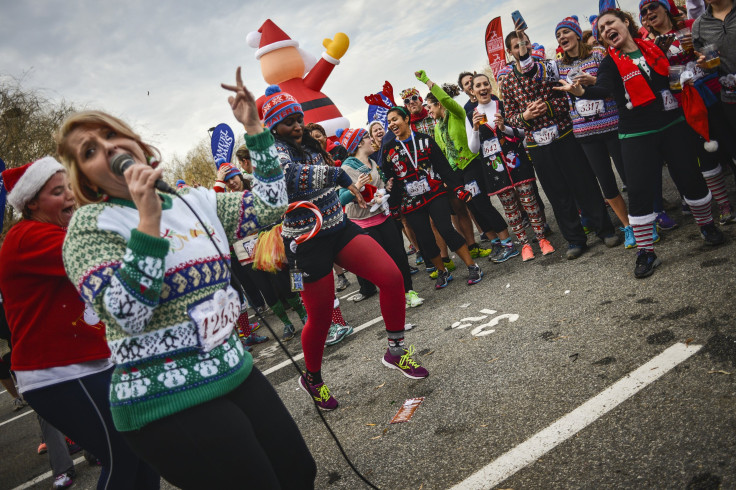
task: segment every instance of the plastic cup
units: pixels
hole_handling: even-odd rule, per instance
[[[683,51],[690,53],[694,51],[691,29],[685,28],[678,30],[675,34],[677,40],[678,40]]]
[[[669,66],[669,85],[671,90],[679,91],[683,89],[680,81],[680,77],[684,71],[685,67],[680,65]]]
[[[714,44],[709,44],[702,47],[701,52],[705,57],[705,64],[706,68],[711,69],[717,68],[720,64],[720,56],[718,50]]]

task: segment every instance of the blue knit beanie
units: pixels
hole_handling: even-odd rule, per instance
[[[567,17],[557,24],[555,31],[555,36],[561,28],[567,28],[575,32],[579,39],[582,39],[582,30],[579,23],[577,16],[573,15],[574,16]]]
[[[289,116],[296,113],[304,114],[302,107],[296,99],[291,95],[282,91],[278,85],[272,85],[267,88],[265,93],[266,98],[261,109],[264,123],[269,130],[274,128],[280,122]]]
[[[224,158],[219,158],[215,160],[215,162],[218,171],[222,165],[226,165],[230,168],[224,178],[224,181],[226,181],[233,177],[237,175],[242,175],[241,171],[234,165],[227,163]]]
[[[641,12],[642,7],[648,4],[653,3],[658,3],[662,5],[667,11],[670,11],[670,5],[668,1],[669,0],[641,0],[639,5],[639,9]]]

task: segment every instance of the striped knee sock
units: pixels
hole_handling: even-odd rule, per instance
[[[719,205],[729,204],[728,194],[725,183],[725,176],[719,166],[718,172],[713,175],[705,175],[710,172],[703,173],[707,186],[710,190],[713,197]]]
[[[693,216],[698,226],[703,226],[709,224],[713,222],[711,202],[703,204],[698,204],[696,205],[688,203]]]
[[[633,229],[637,247],[639,250],[648,251],[653,251],[653,225],[654,224],[650,223],[640,225],[634,224],[631,225]]]

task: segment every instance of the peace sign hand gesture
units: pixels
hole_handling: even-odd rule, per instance
[[[244,125],[246,132],[250,135],[254,135],[263,131],[263,127],[259,118],[254,96],[243,84],[240,66],[236,71],[236,85],[221,84],[222,88],[234,92],[236,96],[229,96],[228,100],[235,118]]]

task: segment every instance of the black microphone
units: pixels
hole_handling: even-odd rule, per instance
[[[111,171],[116,175],[123,176],[124,173],[130,166],[135,164],[135,162],[130,154],[122,153],[115,156],[110,162]],[[161,179],[157,179],[155,183],[155,188],[165,193],[176,194],[176,191],[169,185]]]

